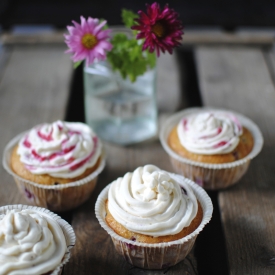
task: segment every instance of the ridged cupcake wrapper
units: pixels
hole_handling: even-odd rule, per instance
[[[196,166],[181,162],[174,158],[170,156],[170,160],[174,169],[177,173],[181,174],[188,178],[192,180],[205,189],[210,190],[216,190],[226,188],[234,184],[239,181],[241,177],[245,174],[249,166],[250,160],[241,165],[235,167],[220,169],[207,168]]]
[[[9,210],[17,209],[20,210],[29,209],[39,213],[44,216],[46,216],[56,221],[59,225],[65,237],[67,248],[67,249],[63,258],[61,262],[49,275],[60,275],[62,272],[63,266],[69,261],[71,253],[70,250],[74,247],[76,239],[76,237],[73,229],[71,225],[64,220],[59,216],[52,212],[47,209],[39,207],[34,206],[30,206],[19,204],[17,205],[8,205],[0,207],[0,215],[5,213]]]
[[[255,123],[248,118],[236,112],[213,108],[206,107],[204,108],[189,108],[173,115],[164,122],[161,128],[159,138],[164,149],[170,157],[171,162],[176,172],[186,177],[191,179],[204,188],[214,190],[228,187],[234,184],[244,175],[248,168],[251,160],[259,154],[263,146],[263,137],[261,131]],[[252,151],[245,157],[239,160],[230,163],[214,164],[198,162],[182,157],[171,149],[167,142],[168,137],[173,128],[175,127],[183,117],[197,112],[202,110],[213,111],[220,111],[233,113],[238,118],[242,125],[246,127],[251,133],[254,139],[254,145]]]
[[[90,196],[96,185],[98,176],[101,173],[105,166],[105,158],[103,153],[99,167],[92,173],[86,177],[82,179],[77,181],[64,184],[54,185],[44,185],[40,184],[24,179],[13,172],[10,166],[10,162],[12,151],[14,147],[18,143],[20,139],[25,133],[22,133],[10,141],[4,149],[3,160],[2,159],[3,166],[7,172],[13,176],[20,192],[22,193],[28,203],[34,205],[47,208],[53,211],[66,211],[74,208],[80,205],[86,201]]]
[[[184,259],[193,247],[197,236],[212,217],[213,207],[211,200],[205,191],[191,180],[187,179],[182,176],[171,173],[169,173],[171,177],[176,177],[177,182],[185,182],[191,187],[202,207],[203,211],[203,218],[201,223],[195,231],[183,238],[172,242],[151,244],[135,242],[124,238],[115,233],[108,225],[105,220],[106,213],[105,204],[108,197],[108,191],[110,187],[110,183],[105,189],[104,188],[98,197],[95,207],[95,214],[100,224],[107,232],[111,237],[117,252],[124,257],[126,261],[135,266],[146,269],[162,269],[176,264]]]

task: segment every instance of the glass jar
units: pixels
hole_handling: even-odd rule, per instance
[[[128,78],[123,79],[119,73],[113,71],[107,61],[95,63],[88,67],[84,66],[84,89],[85,115],[86,123],[91,126],[100,138],[106,141],[122,145],[127,145],[137,143],[151,138],[157,135],[157,115],[156,92],[156,69],[149,70],[143,75],[138,77],[135,82],[131,82]]]

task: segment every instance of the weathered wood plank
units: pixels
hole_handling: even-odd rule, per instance
[[[9,61],[6,65],[0,80],[0,151],[2,152],[8,141],[18,134],[42,122],[51,122],[64,117],[68,93],[68,88],[72,67],[71,61],[68,56],[64,54],[65,47],[49,47],[43,46],[39,47],[13,47]],[[0,205],[20,203],[27,204],[18,192],[16,186],[12,177],[5,172],[1,164],[0,171],[1,175],[0,188]]]
[[[196,56],[200,85],[204,105],[226,108],[237,111],[251,118],[260,128],[264,136],[265,144],[262,153],[253,160],[248,172],[238,184],[227,190],[219,192],[219,201],[227,247],[230,273],[235,275],[252,274],[274,274],[275,270],[274,260],[275,250],[275,216],[274,212],[275,204],[274,172],[275,164],[273,160],[275,152],[275,90],[262,50],[255,48],[197,47]]]
[[[18,45],[18,44],[22,45],[53,44],[64,44],[64,36],[63,34],[67,31],[65,30],[63,31],[59,31],[44,33],[23,34],[13,34],[9,32],[3,33],[0,37],[0,41],[5,45]]]
[[[229,44],[234,45],[238,44],[245,45],[257,45],[270,46],[274,43],[275,37],[273,33],[268,33],[263,31],[255,32],[245,32],[227,33],[222,31],[218,32],[205,30],[187,30],[183,36],[183,45],[192,45],[205,44],[209,45],[224,44]],[[3,33],[0,37],[1,43],[8,45],[21,44],[25,44],[29,45],[34,44],[46,44],[51,43],[55,44],[64,43],[64,38],[63,34],[67,31],[65,29],[62,31],[56,31],[51,33],[33,34],[21,34]],[[116,28],[115,26],[112,27]]]
[[[219,45],[217,44],[224,45],[240,45],[272,46],[274,42],[275,38],[274,34],[270,33],[262,32],[236,32],[228,33],[224,32],[204,31],[189,31],[187,30],[183,37],[183,45]]]

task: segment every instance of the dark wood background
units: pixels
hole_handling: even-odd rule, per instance
[[[137,11],[144,8],[146,3],[151,3],[155,1],[133,0],[115,0],[111,1],[103,0],[38,0],[0,0],[0,23],[3,29],[9,29],[18,24],[50,24],[57,28],[64,28],[66,25],[71,24],[71,20],[79,20],[80,15],[89,16],[108,19],[109,25],[117,25],[121,24],[120,18],[121,8],[131,9]],[[218,26],[228,30],[232,30],[239,26],[275,27],[275,0],[252,1],[246,0],[232,0],[228,1],[212,0],[205,1],[203,0],[158,0],[162,7],[166,2],[179,13],[184,25],[187,26],[191,25]]]

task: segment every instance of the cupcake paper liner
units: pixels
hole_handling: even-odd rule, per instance
[[[48,217],[56,221],[59,225],[65,237],[67,248],[67,249],[61,263],[48,275],[60,275],[62,272],[63,266],[69,261],[71,253],[70,250],[74,247],[76,238],[74,231],[71,225],[64,220],[59,216],[52,212],[47,209],[39,207],[23,205],[19,204],[20,205],[8,205],[0,207],[0,215],[5,213],[9,210],[17,209],[20,210],[29,209],[39,213],[44,216]]]
[[[191,179],[201,186],[206,189],[213,190],[225,188],[235,184],[246,172],[252,159],[258,155],[263,146],[263,137],[260,130],[256,124],[248,118],[238,113],[222,109],[211,108],[204,107],[206,108],[189,108],[173,115],[164,122],[160,131],[160,140],[164,149],[168,154],[173,167],[176,172],[186,177]],[[179,122],[183,117],[203,110],[229,112],[234,114],[238,118],[242,125],[246,127],[251,133],[254,139],[254,145],[252,151],[245,157],[239,160],[233,162],[218,164],[213,164],[194,161],[181,156],[171,149],[167,142],[168,137],[171,131]]]
[[[10,166],[10,162],[12,151],[14,147],[18,143],[20,139],[25,133],[22,133],[11,140],[7,145],[4,150],[3,159],[2,163],[6,171],[13,176],[19,190],[23,195],[28,203],[34,205],[47,208],[53,211],[66,211],[74,208],[80,205],[86,201],[90,196],[96,185],[98,176],[101,173],[105,166],[105,158],[103,153],[100,164],[98,168],[92,173],[88,176],[82,179],[77,181],[64,184],[54,185],[44,185],[33,182],[25,179],[21,177],[14,173]]]
[[[124,257],[126,261],[135,266],[147,269],[162,269],[176,264],[184,259],[191,250],[199,233],[210,220],[212,216],[213,206],[210,198],[202,188],[190,180],[185,178],[182,176],[171,173],[168,174],[173,178],[176,178],[177,182],[185,182],[191,187],[202,207],[203,211],[203,219],[197,229],[187,236],[181,239],[174,241],[163,243],[157,243],[151,244],[135,242],[120,236],[109,227],[105,220],[106,211],[105,206],[105,202],[108,197],[108,191],[110,187],[110,184],[102,190],[96,202],[95,211],[96,216],[100,224],[107,232],[111,237],[114,245],[118,253]]]

